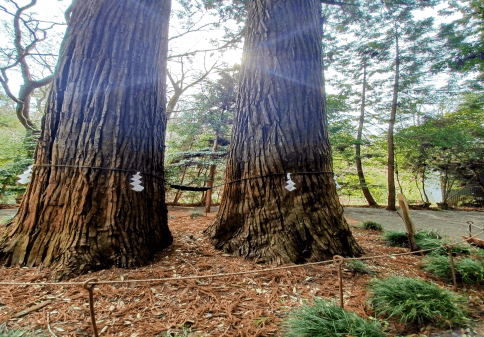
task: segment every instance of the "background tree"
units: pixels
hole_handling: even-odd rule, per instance
[[[17,1],[10,0],[5,6],[0,6],[0,10],[12,18],[10,23],[4,22],[4,28],[10,39],[9,43],[0,48],[0,55],[2,64],[0,68],[0,82],[5,92],[17,105],[16,111],[17,117],[28,132],[37,131],[38,126],[31,119],[30,112],[32,96],[36,90],[48,85],[52,82],[53,78],[52,72],[57,56],[52,47],[52,41],[48,39],[49,35],[56,35],[54,27],[66,24],[62,22],[53,22],[41,20],[35,17],[31,9],[37,4],[37,0],[32,0],[24,6],[20,6]],[[12,90],[9,84],[8,71],[20,70],[23,82],[17,96]],[[38,72],[38,68],[43,69]]]
[[[68,32],[65,38],[42,130],[42,137],[37,149],[33,176],[18,214],[5,232],[1,247],[6,264],[37,265],[55,266],[62,275],[115,265],[119,267],[131,267],[147,261],[158,251],[171,244],[172,238],[167,226],[167,213],[164,196],[164,137],[166,124],[165,109],[165,79],[166,63],[170,1],[148,0],[111,1],[88,0],[75,2]],[[143,177],[144,192],[134,192],[130,185],[131,172],[147,172]],[[105,169],[81,168],[82,167],[100,167]]]
[[[361,252],[343,217],[343,210],[338,201],[332,172],[331,155],[321,93],[322,77],[321,41],[322,36],[320,1],[254,1],[249,3],[245,45],[234,127],[226,173],[227,184],[224,189],[219,214],[206,232],[216,247],[232,254],[262,259],[268,262],[283,263],[328,259],[335,254],[354,255]],[[285,189],[285,173],[313,172],[317,174],[299,175],[295,178],[297,190],[292,192]]]
[[[168,159],[169,179],[182,185],[184,184],[200,186],[213,186],[217,178],[217,184],[223,183],[223,177],[217,174],[217,167],[225,167],[227,148],[229,142],[235,104],[235,99],[239,70],[238,66],[217,70],[219,78],[214,81],[206,79],[198,91],[192,98],[192,102],[182,105],[182,111],[174,112],[173,123],[169,127],[170,137],[167,141],[168,149]],[[210,190],[203,194],[195,192],[197,196],[201,196],[200,204],[206,206],[206,211],[210,212],[209,208],[212,200],[212,191]],[[179,190],[175,192],[174,200],[176,204],[180,199],[183,192]],[[190,198],[194,193],[185,194]],[[202,173],[205,168],[206,174]]]
[[[482,81],[484,80],[484,12],[482,0],[476,0],[464,1],[454,0],[449,2],[451,7],[440,11],[440,15],[447,16],[457,13],[457,18],[449,23],[442,23],[439,32],[439,37],[444,42],[441,50],[443,54],[437,61],[435,65],[435,69],[441,69],[446,66],[451,69],[461,72],[466,72],[475,71],[479,73],[478,79],[481,83],[478,87],[482,91]]]
[[[395,193],[395,167],[394,129],[397,116],[397,110],[399,106],[399,94],[405,89],[409,89],[411,86],[416,84],[421,77],[423,65],[422,58],[429,50],[428,44],[430,43],[428,36],[433,23],[433,19],[415,20],[412,12],[415,8],[410,5],[402,5],[398,2],[394,3],[390,2],[385,4],[386,10],[384,18],[389,28],[386,29],[387,43],[393,48],[393,62],[390,66],[393,71],[393,85],[390,112],[387,135],[388,151],[387,169],[388,185],[388,193],[387,210],[396,210],[395,204],[396,200]],[[429,2],[426,6],[433,5]]]

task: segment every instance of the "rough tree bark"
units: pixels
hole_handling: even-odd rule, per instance
[[[2,241],[2,255],[7,265],[17,264],[31,266],[43,264],[57,268],[59,276],[112,266],[129,267],[141,264],[173,241],[168,228],[164,191],[164,139],[166,123],[165,108],[165,83],[168,25],[170,10],[170,0],[85,0],[75,2],[69,28],[63,44],[54,82],[42,128],[42,136],[36,151],[36,168],[17,216],[7,228]],[[54,166],[56,165],[102,167],[145,172],[152,175],[142,175],[142,184],[146,189],[141,192],[132,191],[130,184],[131,172]]]
[[[320,1],[312,0],[255,0],[248,3],[247,32],[244,49],[244,56],[237,102],[236,117],[226,172],[226,182],[219,214],[206,232],[216,247],[234,255],[257,258],[274,263],[295,263],[328,259],[337,254],[351,256],[359,254],[362,250],[356,242],[343,216],[343,209],[339,202],[332,173],[294,176],[297,190],[290,192],[284,188],[286,183],[285,176],[273,174],[303,172],[332,171],[331,155],[321,89],[322,83]],[[267,176],[262,178],[231,182],[257,176]]]
[[[358,124],[357,137],[355,147],[355,155],[357,171],[358,177],[359,177],[360,187],[370,207],[371,206],[378,206],[377,202],[374,199],[368,187],[365,179],[362,165],[361,154],[361,148],[362,134],[364,122],[365,107],[366,99],[366,72],[367,66],[366,61],[367,60],[363,59],[363,78],[362,99],[360,109],[359,126]]]
[[[397,27],[395,24],[395,44],[396,42],[395,51],[395,72],[393,94],[390,117],[389,122],[387,139],[388,145],[388,158],[387,167],[388,189],[388,200],[386,210],[396,211],[395,173],[395,165],[394,142],[394,128],[396,112],[398,100],[399,73],[399,69],[400,61],[399,55],[398,34]]]

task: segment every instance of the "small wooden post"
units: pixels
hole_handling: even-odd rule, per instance
[[[94,303],[93,288],[96,281],[97,283],[97,279],[93,278],[88,280],[83,284],[83,288],[87,290],[89,294],[89,301],[90,313],[91,323],[93,330],[94,335],[95,337],[99,337],[96,322],[94,308]]]
[[[469,238],[473,237],[472,236],[472,232],[471,234],[472,229],[473,221],[467,221],[467,222],[469,226]]]
[[[456,274],[454,262],[452,252],[452,248],[451,246],[447,246],[449,257],[451,268],[453,280],[453,291],[457,292],[457,287]]]
[[[340,307],[344,309],[343,291],[342,272],[342,265],[344,262],[344,258],[340,256],[336,255],[332,258],[337,262],[337,267],[339,283],[339,297]]]
[[[405,198],[403,194],[397,194],[397,195],[405,224],[406,227],[409,240],[409,244],[411,252],[412,251],[417,251],[418,249],[417,245],[415,241],[414,235],[416,231],[413,221],[410,216],[408,203]]]

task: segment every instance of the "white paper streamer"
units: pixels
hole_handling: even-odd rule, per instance
[[[132,178],[131,182],[132,188],[135,191],[140,192],[144,190],[144,188],[145,187],[141,186],[141,173],[139,172],[137,172]]]
[[[17,181],[20,184],[27,184],[32,181],[30,179],[32,175],[33,165],[32,165],[28,167],[24,173],[18,176],[21,179]]]
[[[288,173],[287,176],[287,180],[285,188],[290,191],[296,190],[295,185],[296,184],[292,181],[291,177],[291,173]]]
[[[341,187],[338,183],[336,176],[334,174],[334,179],[336,186],[337,189],[341,189]]]

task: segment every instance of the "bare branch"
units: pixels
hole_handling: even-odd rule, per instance
[[[37,89],[41,87],[45,86],[53,81],[54,75],[50,75],[42,79],[37,81],[33,81],[32,83],[32,87],[35,89]]]
[[[174,59],[175,58],[187,56],[196,54],[197,53],[215,51],[219,51],[221,50],[230,48],[237,43],[241,41],[241,36],[236,37],[236,38],[226,42],[225,44],[219,47],[212,48],[208,49],[196,50],[186,52],[182,54],[168,56],[168,60]]]
[[[0,83],[1,83],[4,90],[8,97],[9,97],[18,104],[22,104],[23,102],[21,101],[12,93],[8,84],[8,78],[4,69],[1,69],[2,76],[0,76]]]

